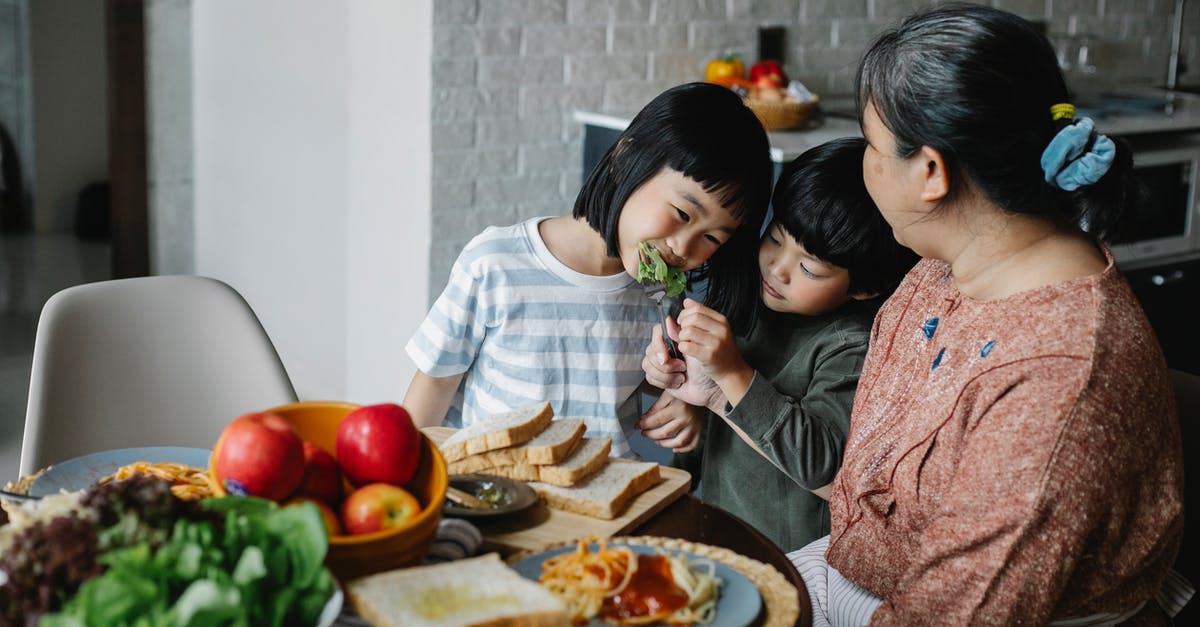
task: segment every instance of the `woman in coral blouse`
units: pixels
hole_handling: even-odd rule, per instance
[[[1183,506],[1181,444],[1166,364],[1144,315],[1101,239],[1137,203],[1129,148],[1096,132],[1092,120],[1076,117],[1051,47],[1023,18],[978,5],[945,5],[915,15],[877,39],[861,61],[857,85],[862,128],[868,143],[863,168],[866,186],[900,242],[923,256],[878,314],[855,401],[843,465],[831,488],[831,535],[791,555],[811,588],[817,624],[1042,624],[1071,619],[1078,626],[1167,620],[1154,596],[1162,587],[1180,544]]]

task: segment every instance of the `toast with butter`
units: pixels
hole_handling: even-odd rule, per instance
[[[495,552],[481,556],[437,564],[389,571],[351,580],[345,586],[351,607],[374,627],[449,627],[453,626],[490,627],[527,626],[535,627],[569,625],[566,606],[547,589],[525,578],[503,563]]]

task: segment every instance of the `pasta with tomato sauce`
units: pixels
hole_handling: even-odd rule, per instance
[[[551,557],[543,563],[540,583],[565,602],[575,624],[596,618],[619,625],[644,625],[654,623],[677,625],[711,623],[715,615],[720,581],[715,575],[715,564],[708,558],[693,558],[660,550],[652,554],[637,553],[625,546],[608,547],[607,541],[593,537],[579,542],[576,550]],[[588,545],[598,543],[598,550],[592,551]]]

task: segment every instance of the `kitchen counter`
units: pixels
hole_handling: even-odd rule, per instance
[[[862,136],[856,120],[845,117],[836,117],[829,115],[820,115],[804,127],[795,130],[768,132],[772,160],[779,165],[790,161],[808,149],[834,139],[850,136]],[[617,116],[584,111],[575,111],[574,120],[584,125],[586,129],[603,129],[612,132],[612,139],[628,125],[632,117]],[[611,145],[612,140],[608,140],[604,147]],[[585,167],[585,172],[590,171],[590,167]]]
[[[1112,135],[1131,136],[1199,132],[1200,128],[1200,95],[1178,92],[1168,107],[1162,89],[1131,87],[1110,93],[1081,97],[1078,105],[1079,115],[1095,118],[1098,131]],[[852,99],[822,100],[822,112],[807,125],[795,130],[768,132],[772,160],[777,164],[786,163],[810,148],[836,138],[861,135]],[[607,148],[633,117],[584,111],[575,111],[574,120],[584,125],[587,132],[594,132],[591,139]],[[588,149],[585,145],[585,173],[590,171]],[[585,132],[585,144],[590,139]]]

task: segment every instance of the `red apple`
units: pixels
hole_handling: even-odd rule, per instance
[[[781,78],[777,75],[764,75],[755,80],[754,85],[761,88],[778,88],[783,86]]]
[[[304,474],[304,456],[301,440],[286,421],[277,414],[265,412],[245,414],[235,419],[225,428],[214,447],[213,456],[213,467],[217,480],[226,491],[232,494],[257,496],[278,501],[288,496],[299,486]]]
[[[374,482],[380,482],[401,485],[408,483],[415,473],[421,455],[421,436],[407,411],[393,402],[360,407],[346,415],[338,426],[336,438],[336,456],[342,470],[353,485],[358,486]]]
[[[421,507],[416,497],[401,487],[385,483],[371,483],[355,490],[348,495],[342,506],[342,521],[346,530],[350,534],[368,533],[403,525],[420,513]]]
[[[341,471],[334,457],[318,445],[306,441],[302,442],[304,462],[304,474],[298,492],[334,506],[340,502],[343,489]]]
[[[299,495],[291,498],[284,504],[287,506],[301,504],[306,502],[314,504],[320,512],[324,526],[328,536],[343,535],[343,530],[339,518],[332,508],[324,502],[304,495]]]

